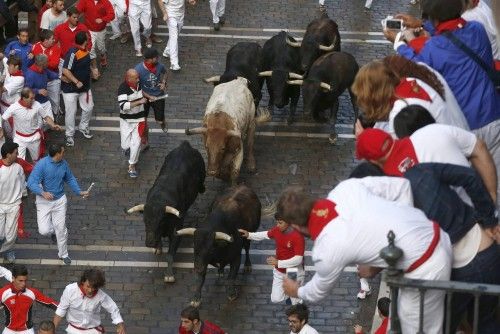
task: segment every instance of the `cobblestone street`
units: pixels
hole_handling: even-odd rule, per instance
[[[176,262],[176,283],[167,285],[163,280],[165,257],[153,255],[153,250],[145,247],[145,233],[141,215],[125,215],[124,209],[143,202],[167,153],[186,139],[206,157],[200,136],[184,136],[184,128],[199,125],[213,87],[202,82],[203,78],[223,73],[226,51],[239,41],[255,41],[262,44],[282,29],[288,29],[295,37],[302,37],[307,24],[318,15],[316,0],[226,0],[226,25],[217,33],[212,30],[209,2],[201,0],[195,7],[187,6],[184,28],[180,38],[180,72],[169,74],[166,114],[169,130],[166,135],[152,121],[151,148],[140,156],[137,179],[127,178],[127,159],[121,154],[116,91],[126,70],[140,61],[135,55],[131,40],[126,44],[120,44],[119,40],[108,41],[109,64],[101,79],[92,85],[96,106],[90,123],[95,137],[89,141],[77,134],[74,147],[66,150],[66,158],[84,190],[95,181],[91,197],[84,201],[68,192],[68,208],[69,250],[73,263],[68,267],[57,260],[57,248],[48,238],[38,235],[34,197],[31,193],[24,204],[26,230],[31,233],[31,238],[19,240],[16,249],[17,262],[29,264],[31,285],[58,300],[66,284],[76,281],[83,270],[89,266],[101,267],[106,273],[107,284],[105,289],[119,305],[129,334],[177,334],[180,310],[187,305],[194,291],[192,270],[192,239],[184,238]],[[286,126],[285,119],[289,109],[275,111],[272,121],[258,127],[255,143],[257,174],[250,174],[244,166],[239,180],[254,189],[264,205],[272,203],[287,185],[303,185],[319,196],[325,196],[340,180],[344,180],[355,164],[352,128],[354,117],[348,94],[342,94],[337,129],[340,138],[334,146],[328,143],[329,126],[314,123],[310,115],[304,115],[301,100],[298,107],[297,124]],[[229,333],[253,334],[262,333],[275,334],[289,332],[283,305],[270,304],[272,268],[265,264],[266,257],[274,253],[274,242],[258,242],[251,245],[253,268],[252,273],[239,275],[241,290],[240,298],[233,302],[226,301],[225,280],[217,278],[216,270],[209,270],[202,294],[201,316],[218,324]],[[387,16],[402,12],[416,13],[417,8],[409,5],[409,0],[375,1],[370,11],[363,10],[364,1],[327,1],[328,14],[338,23],[342,39],[342,51],[353,54],[360,65],[392,53],[392,48],[382,35],[380,21]],[[348,267],[327,300],[311,306],[310,324],[321,333],[353,333],[353,327],[357,322],[370,329],[378,292],[379,279],[372,281],[372,295],[363,302],[356,299],[359,283],[354,267]],[[220,181],[207,176],[205,193],[199,196],[186,217],[186,225],[201,226],[216,195],[227,186]],[[37,304],[34,308],[35,323],[53,316],[52,311]],[[164,22],[159,22],[158,33],[165,41],[155,47],[162,53],[168,33]],[[307,244],[306,263],[309,278],[313,273],[310,240]],[[50,141],[64,142],[64,133],[50,133]],[[266,218],[261,224],[261,230],[270,228],[274,222]],[[107,332],[115,332],[107,315],[104,322]],[[267,92],[264,87],[261,106],[267,106]]]

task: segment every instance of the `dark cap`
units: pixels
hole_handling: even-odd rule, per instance
[[[152,59],[158,57],[159,57],[159,52],[154,48],[146,48],[144,52],[144,59]]]

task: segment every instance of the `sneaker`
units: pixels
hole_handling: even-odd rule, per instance
[[[65,265],[70,265],[72,261],[70,257],[68,257],[70,256],[66,257],[60,259],[64,262]]]
[[[107,56],[101,56],[100,61],[101,68],[102,67],[106,67],[108,64],[107,60]]]
[[[152,40],[151,38],[147,38],[146,43],[146,47],[148,48],[152,48]]]
[[[51,237],[51,239],[53,243],[57,243],[57,239],[56,234],[52,234]]]
[[[93,135],[91,133],[89,128],[85,128],[87,129],[79,129],[79,132],[82,133],[83,136],[87,139],[92,139],[93,137]]]
[[[132,178],[137,178],[138,176],[138,174],[136,170],[129,170],[128,173],[129,177]]]
[[[363,300],[368,296],[371,294],[371,290],[366,290],[360,289],[360,290],[357,295],[357,298],[361,300]]]
[[[127,34],[122,34],[120,39],[120,43],[123,44],[127,43],[128,42],[128,38]]]
[[[115,40],[121,37],[123,35],[120,33],[116,33],[109,37],[109,40]]]
[[[136,56],[138,57],[142,57],[143,56],[141,50],[136,50]]]
[[[73,147],[74,145],[74,141],[73,137],[66,137],[66,141],[65,143],[67,147]]]
[[[219,31],[220,29],[220,23],[214,23],[214,31]]]
[[[170,58],[170,55],[167,49],[165,49],[162,55],[164,56],[162,57],[169,58]]]
[[[220,18],[219,16],[219,22],[222,27],[225,23],[225,16],[221,16]]]
[[[180,66],[176,64],[172,64],[170,67],[171,70],[176,71],[178,71],[182,68]]]
[[[153,43],[154,43],[158,44],[163,42],[163,39],[158,36],[154,34],[151,34],[151,37],[150,37]]]
[[[8,251],[4,254],[4,260],[11,264],[13,264],[14,263],[16,258],[15,257],[15,252],[12,250]]]

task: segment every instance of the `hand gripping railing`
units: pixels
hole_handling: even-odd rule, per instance
[[[474,310],[473,333],[478,334],[479,308],[479,300],[482,295],[487,295],[500,296],[500,285],[467,283],[463,282],[451,281],[418,280],[405,278],[402,270],[398,269],[396,265],[403,255],[403,251],[395,245],[395,235],[393,231],[389,231],[387,236],[389,245],[385,247],[380,251],[380,255],[388,265],[387,269],[383,274],[383,280],[389,285],[391,297],[390,322],[390,329],[389,334],[402,334],[400,320],[398,314],[398,294],[400,288],[413,288],[419,290],[420,295],[419,312],[419,329],[417,334],[425,334],[423,329],[425,320],[424,317],[424,298],[426,290],[440,290],[446,292],[446,314],[445,333],[450,334],[451,314],[451,302],[453,293],[466,293],[474,295]]]

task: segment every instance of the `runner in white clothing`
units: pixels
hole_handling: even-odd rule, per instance
[[[8,107],[19,100],[21,91],[24,86],[25,80],[23,72],[21,70],[21,59],[15,55],[11,55],[8,59],[4,58],[4,65],[7,69],[5,74],[5,78],[3,86],[3,91],[1,92],[0,107],[0,114],[3,114]],[[12,127],[9,121],[0,120],[0,141],[2,141],[2,130],[5,137],[12,138]]]
[[[152,45],[151,35],[152,25],[152,21],[151,4],[150,0],[129,0],[129,7],[128,14],[131,31],[134,43],[134,48],[136,52],[136,57],[142,57],[142,51],[140,31],[140,23],[143,27],[143,35],[146,39],[146,47],[151,49]]]
[[[434,280],[449,280],[450,276],[452,256],[449,236],[441,230],[438,225],[429,221],[423,212],[417,209],[385,200],[372,194],[357,180],[350,179],[342,182],[330,192],[327,199],[315,200],[301,188],[289,188],[281,195],[277,205],[277,214],[284,219],[291,222],[292,226],[311,238],[314,242],[312,257],[316,272],[311,281],[301,287],[294,280],[284,279],[284,291],[291,296],[297,296],[307,302],[317,302],[328,296],[345,267],[350,264],[361,263],[384,269],[388,265],[379,255],[380,250],[387,246],[387,233],[392,230],[395,235],[395,244],[403,250],[404,254],[397,264],[397,268],[404,270],[407,278]],[[420,294],[415,290],[401,289],[398,304],[398,310],[403,333],[417,333],[419,326],[419,302]],[[444,292],[426,291],[424,299],[424,332],[429,333],[441,333],[444,316]]]
[[[83,273],[78,284],[77,282],[67,285],[60,299],[60,302],[54,316],[54,324],[57,329],[63,317],[67,316],[68,326],[65,331],[69,334],[97,334],[104,333],[104,329],[101,325],[101,320],[100,311],[102,307],[110,313],[113,324],[117,325],[117,334],[126,334],[124,323],[117,305],[102,289],[105,284],[105,277],[103,272],[98,269],[87,269]]]
[[[170,57],[171,66],[170,68],[175,71],[180,70],[178,55],[178,37],[183,26],[185,11],[185,2],[188,1],[190,5],[195,5],[197,0],[158,0],[159,6],[163,14],[163,20],[165,20],[168,26],[169,34],[169,38],[165,49],[163,53],[163,57]]]
[[[210,9],[212,14],[212,18],[214,26],[214,30],[216,31],[220,30],[220,27],[225,24],[225,16],[224,18],[225,10],[225,6],[226,0],[211,0],[209,1],[210,5]]]

